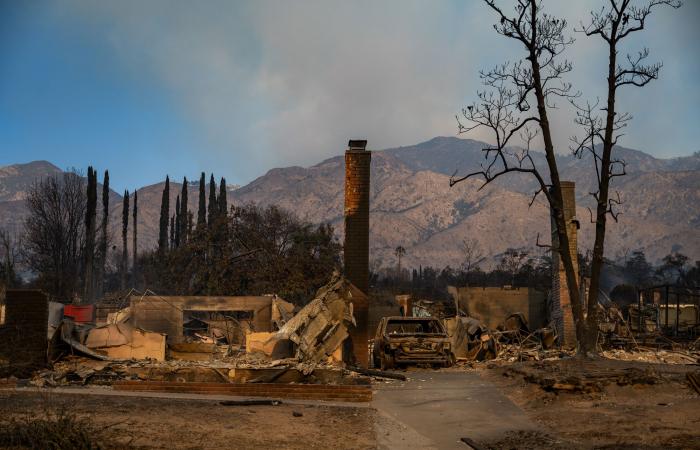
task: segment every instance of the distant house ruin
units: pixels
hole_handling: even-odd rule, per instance
[[[522,313],[527,321],[530,329],[536,329],[548,326],[549,316],[547,308],[547,292],[532,288],[478,287],[459,287],[449,286],[448,291],[458,303],[460,309],[469,316],[477,319],[490,329],[495,329],[504,322],[507,317],[516,313]]]

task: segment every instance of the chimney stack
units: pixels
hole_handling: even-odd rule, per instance
[[[345,275],[350,282],[366,295],[363,299],[353,299],[354,314],[357,326],[351,330],[350,335],[353,345],[353,350],[358,363],[368,366],[368,319],[369,249],[369,209],[371,152],[366,150],[367,140],[350,140],[345,155],[345,203],[344,207],[345,225],[344,257]]]
[[[368,295],[369,268],[369,208],[371,152],[366,150],[367,140],[350,140],[345,155],[346,174],[345,179],[345,206],[344,210],[345,220],[344,260],[346,277],[357,287]]]
[[[557,330],[560,344],[566,347],[576,347],[576,334],[574,321],[565,269],[557,252],[553,252],[552,271],[552,307],[551,316]],[[569,242],[569,251],[573,262],[576,278],[579,279],[579,271],[577,249],[577,232],[580,224],[576,219],[575,183],[570,181],[561,181],[564,216],[567,227],[567,234]],[[558,241],[556,224],[553,215],[551,220],[552,234],[552,243],[554,247],[558,247]]]

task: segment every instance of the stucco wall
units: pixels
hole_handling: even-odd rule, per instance
[[[255,332],[272,331],[271,324],[271,314],[272,296],[150,296],[138,297],[134,296],[131,300],[133,326],[147,330],[167,334],[169,343],[178,343],[183,341],[183,311],[253,311],[254,316],[252,322]]]
[[[452,295],[458,299],[461,309],[466,312],[469,316],[477,318],[490,328],[495,328],[505,320],[507,316],[513,313],[520,312],[524,314],[531,329],[540,328],[547,325],[546,296],[545,292],[529,288],[521,288],[507,289],[495,287],[456,287],[450,286],[448,290]]]

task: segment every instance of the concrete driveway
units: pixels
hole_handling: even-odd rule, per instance
[[[477,373],[449,371],[426,371],[407,372],[409,380],[405,382],[393,382],[377,384],[372,405],[378,412],[379,419],[375,425],[379,447],[383,449],[469,449],[468,445],[459,440],[467,436],[477,442],[499,438],[509,431],[522,430],[537,430],[536,425],[527,418],[525,413],[500,392],[494,385],[482,379]]]

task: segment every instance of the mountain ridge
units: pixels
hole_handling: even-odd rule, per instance
[[[459,243],[466,238],[478,239],[485,255],[498,255],[510,247],[525,249],[535,256],[544,251],[534,245],[539,232],[541,242],[549,239],[549,222],[548,209],[541,198],[527,207],[536,186],[528,177],[507,175],[480,190],[481,181],[473,178],[449,188],[449,178],[457,168],[462,173],[474,170],[483,159],[481,149],[488,144],[474,140],[442,136],[414,145],[373,151],[371,174],[371,255],[375,265],[394,265],[393,249],[400,244],[408,250],[404,259],[406,266],[458,266],[461,261]],[[627,161],[627,177],[616,178],[612,188],[620,192],[624,201],[619,222],[610,221],[605,255],[612,258],[638,248],[646,251],[650,260],[655,261],[672,251],[681,251],[693,259],[700,259],[700,153],[678,158],[661,159],[638,150],[618,147],[615,154]],[[263,205],[276,204],[313,223],[328,222],[335,226],[340,240],[343,235],[344,157],[340,154],[308,167],[295,166],[271,169],[245,186],[228,190],[229,204],[256,203]],[[568,155],[557,155],[561,178],[577,182],[577,215],[582,224],[580,243],[581,251],[591,247],[593,232],[587,208],[594,205],[589,193],[594,184],[595,176],[589,161]],[[141,250],[153,248],[157,240],[159,212],[163,181],[139,188],[139,246]],[[116,237],[121,223],[121,196],[112,201],[110,227]],[[17,200],[4,200],[0,195],[0,213],[12,208],[14,216],[23,214]],[[196,216],[197,184],[189,184],[190,208]],[[181,189],[180,183],[171,182],[171,206]],[[0,194],[10,195],[0,166]],[[544,159],[541,153],[533,151],[533,158],[539,166]],[[12,196],[21,198],[23,193],[15,191]],[[1,219],[0,228],[8,220]]]

